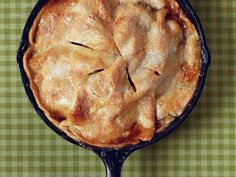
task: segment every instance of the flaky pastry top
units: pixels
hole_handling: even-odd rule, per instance
[[[121,147],[151,140],[154,135],[162,131],[176,118],[180,116],[191,99],[196,89],[200,70],[200,49],[199,38],[195,27],[180,8],[177,0],[49,0],[37,16],[30,31],[28,49],[24,56],[24,67],[30,81],[30,85],[39,106],[45,113],[50,121],[69,136],[76,140],[92,145],[103,147]]]

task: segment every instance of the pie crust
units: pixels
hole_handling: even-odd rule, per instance
[[[29,46],[24,56],[24,68],[30,81],[30,86],[39,106],[51,122],[73,139],[92,145],[102,147],[112,147],[116,148],[151,140],[155,134],[164,130],[174,120],[182,114],[195,92],[199,77],[200,69],[200,46],[198,34],[194,26],[180,7],[177,0],[49,0],[37,16],[29,33]]]

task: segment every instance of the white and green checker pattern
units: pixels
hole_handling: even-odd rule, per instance
[[[194,111],[184,123],[176,131],[166,138],[156,144],[139,151],[131,155],[124,164],[123,173],[123,177],[236,177],[236,0],[190,0],[198,13],[205,29],[208,42],[212,55],[212,61],[205,88],[202,96]],[[0,0],[0,177],[102,177],[106,175],[101,161],[94,154],[73,145],[58,136],[47,127],[40,119],[31,106],[25,93],[22,84],[16,61],[16,53],[19,43],[23,27],[30,12],[37,0]]]

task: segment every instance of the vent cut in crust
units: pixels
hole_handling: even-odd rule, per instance
[[[29,37],[30,41],[28,49],[24,56],[24,68],[30,81],[30,85],[39,106],[45,113],[50,121],[69,136],[76,140],[92,145],[103,147],[112,147],[116,148],[151,140],[154,135],[164,130],[175,119],[180,116],[191,99],[195,91],[199,77],[200,69],[200,47],[198,34],[194,26],[180,8],[177,0],[49,0],[37,16],[31,29]]]

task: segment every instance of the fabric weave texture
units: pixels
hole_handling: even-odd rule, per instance
[[[196,10],[201,20],[206,33],[206,36],[212,56],[212,61],[203,93],[195,109],[185,122],[175,131],[167,137],[154,145],[138,151],[131,155],[125,162],[122,174],[125,177],[236,177],[236,171],[236,60],[236,0],[213,0],[209,1],[199,0],[191,0],[190,2]],[[102,163],[96,155],[90,152],[69,143],[57,135],[41,121],[30,104],[28,99],[24,91],[16,61],[16,54],[24,25],[29,14],[37,0],[0,0],[0,177],[95,177],[105,176],[105,171]]]

